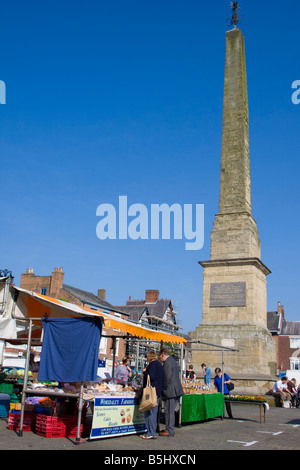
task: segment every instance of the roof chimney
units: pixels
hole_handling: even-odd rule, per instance
[[[50,289],[50,293],[53,297],[58,298],[60,294],[60,289],[62,289],[63,285],[64,277],[63,268],[61,267],[59,268],[54,268],[54,271],[52,272]]]
[[[158,301],[159,299],[159,290],[146,290],[145,295],[145,303],[154,303]]]
[[[279,314],[281,313],[284,319],[284,307],[285,306],[281,305],[280,301],[278,301],[277,309],[277,313]]]
[[[104,289],[98,289],[98,293],[97,295],[100,299],[105,300],[106,298],[106,290]]]

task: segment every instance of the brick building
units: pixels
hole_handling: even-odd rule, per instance
[[[156,330],[162,331],[169,334],[178,334],[178,330],[182,328],[177,323],[177,314],[171,299],[159,299],[159,290],[151,289],[145,290],[145,299],[132,300],[130,296],[125,305],[121,305],[115,306],[128,314],[130,321],[147,327]],[[140,359],[143,365],[144,364],[146,355],[152,345],[140,343],[139,348]],[[127,354],[130,356],[135,357],[135,344],[130,342],[127,345]]]
[[[131,300],[131,295],[125,305],[115,306],[128,314],[131,321],[149,326],[154,329],[173,334],[178,332],[178,330],[182,328],[177,324],[177,312],[175,311],[173,303],[171,299],[159,299],[159,290],[152,289],[145,291],[145,299]]]
[[[274,339],[276,345],[277,367],[278,370],[295,370],[300,371],[300,322],[294,321],[286,321],[285,319],[284,306],[278,302],[277,311],[273,312],[268,312],[268,327]]]
[[[51,275],[43,276],[35,275],[32,269],[27,269],[25,273],[21,274],[20,287],[27,290],[50,297],[69,302],[82,307],[86,307],[98,311],[102,310],[105,312],[128,320],[129,314],[116,307],[106,301],[106,293],[105,289],[98,289],[97,295],[77,288],[64,283],[64,273],[61,267],[55,268]],[[106,367],[111,368],[113,355],[112,348],[112,339],[105,336],[121,336],[121,334],[110,327],[108,330],[102,332],[99,355],[100,360],[106,359]],[[115,361],[121,361],[126,351],[126,347],[122,338],[116,338],[116,350]]]

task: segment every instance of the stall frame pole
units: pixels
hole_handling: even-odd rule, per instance
[[[77,427],[77,431],[76,435],[75,444],[78,445],[80,444],[80,435],[81,421],[83,405],[83,390],[84,382],[81,382],[79,395],[78,406],[78,412]]]
[[[24,392],[27,388],[28,378],[29,365],[30,359],[31,335],[32,337],[32,319],[29,319],[29,320],[27,347],[26,355],[25,368],[24,374],[23,389],[22,393],[21,406],[20,423],[19,436],[22,436],[23,432],[24,415],[25,409],[26,393]]]

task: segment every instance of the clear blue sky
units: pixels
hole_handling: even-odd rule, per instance
[[[218,208],[225,46],[226,18],[230,17],[229,1],[163,0],[139,1],[135,0],[31,1],[12,0],[2,3],[0,37],[1,50],[0,77],[7,86],[7,105],[0,105],[1,133],[1,247],[0,268],[12,269],[18,286],[21,273],[30,267],[39,275],[48,275],[56,267],[64,267],[65,283],[96,293],[98,288],[106,288],[108,301],[114,304],[124,304],[128,298],[144,298],[145,289],[159,289],[161,297],[174,299],[184,333],[193,330],[202,320],[202,269],[197,262],[210,258],[210,232]],[[299,42],[300,0],[275,1],[241,0],[242,28],[246,44],[250,123],[250,145],[253,215],[258,225],[262,251],[262,261],[273,271],[268,277],[268,310],[275,310],[279,300],[284,306],[288,320],[300,320],[300,292],[299,209],[300,181],[299,136],[300,106],[292,104],[292,82],[300,79]],[[127,195],[129,204],[142,203],[148,207],[154,203],[205,204],[205,241],[203,249],[197,252],[184,250],[184,240],[99,240],[96,236],[96,207],[103,203],[117,204],[119,195]]]

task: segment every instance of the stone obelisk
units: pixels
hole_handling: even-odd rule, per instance
[[[244,392],[260,393],[268,378],[274,375],[276,365],[275,344],[267,328],[267,310],[266,277],[271,271],[261,262],[260,243],[256,223],[252,216],[249,144],[249,123],[247,82],[244,38],[242,32],[236,27],[226,33],[226,48],[221,161],[219,211],[215,218],[211,235],[211,247],[210,260],[199,262],[204,269],[202,322],[191,335],[193,339],[240,350],[236,352],[225,353],[226,372],[239,380],[240,390]],[[192,355],[192,363],[198,367],[203,362],[210,366],[213,372],[215,367],[220,366],[222,357],[219,352],[195,351]]]

